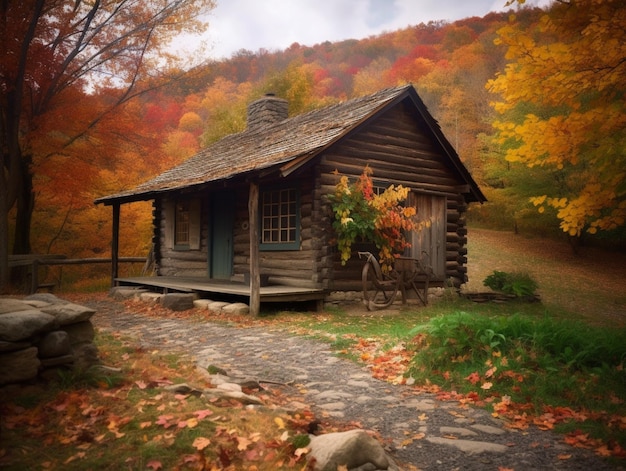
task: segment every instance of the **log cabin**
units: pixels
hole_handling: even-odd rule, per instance
[[[407,256],[416,256],[427,251],[432,268],[430,286],[461,285],[467,281],[466,252],[467,232],[465,214],[470,203],[487,201],[482,192],[411,84],[388,89],[289,118],[287,101],[269,93],[249,105],[246,130],[230,135],[204,149],[181,164],[134,188],[97,199],[96,203],[111,205],[113,214],[112,256],[113,260],[112,283],[148,286],[179,291],[190,291],[209,296],[220,293],[249,298],[251,313],[258,313],[262,302],[315,300],[319,303],[333,291],[360,291],[362,262],[355,256],[342,266],[337,249],[333,246],[332,211],[327,195],[333,193],[341,175],[357,178],[368,165],[376,186],[383,188],[392,184],[411,188],[406,204],[415,206],[419,218],[430,221],[429,226],[410,236],[412,246]],[[135,201],[152,201],[154,230],[152,244],[155,270],[153,277],[119,278],[117,271],[120,205]]]

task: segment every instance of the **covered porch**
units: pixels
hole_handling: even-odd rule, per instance
[[[195,293],[202,297],[210,297],[214,295],[224,295],[233,297],[251,299],[251,289],[249,284],[243,282],[214,279],[207,277],[152,276],[142,277],[118,277],[114,279],[116,286],[141,286],[151,289],[155,289],[164,293],[173,292],[180,292]],[[260,303],[296,302],[316,301],[316,306],[319,311],[322,307],[325,294],[322,288],[307,288],[281,285],[259,286]]]

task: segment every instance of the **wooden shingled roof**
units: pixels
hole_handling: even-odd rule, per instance
[[[158,194],[231,178],[235,176],[280,166],[293,161],[308,160],[381,111],[410,97],[456,169],[471,187],[470,201],[482,201],[486,200],[478,187],[452,147],[442,134],[438,124],[428,112],[411,84],[399,87],[385,89],[371,95],[354,99],[299,115],[258,129],[248,129],[240,133],[230,135],[204,149],[183,163],[132,189],[97,199],[96,203],[110,204],[153,199]]]

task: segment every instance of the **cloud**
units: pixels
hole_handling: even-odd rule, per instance
[[[255,52],[260,49],[273,50],[285,49],[294,43],[311,46],[326,41],[337,41],[347,39],[360,39],[417,24],[440,20],[453,21],[472,16],[483,16],[490,11],[503,10],[506,0],[275,0],[219,0],[217,6],[210,14],[208,32],[201,38],[209,44],[209,55],[216,59],[231,57],[234,52],[243,49]],[[184,43],[183,49],[193,50],[201,40],[197,37],[186,37],[179,40],[179,45]],[[530,4],[547,4],[550,0],[528,0]]]

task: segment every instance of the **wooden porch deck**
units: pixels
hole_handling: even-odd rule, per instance
[[[232,296],[250,298],[250,288],[248,284],[240,282],[199,277],[179,277],[153,276],[151,277],[137,277],[115,278],[115,285],[120,286],[144,286],[150,288],[158,288],[165,293],[169,291],[182,292],[192,292],[202,296],[209,296],[213,294],[220,294]],[[320,288],[306,288],[278,285],[260,287],[260,303],[279,302],[317,301],[321,303],[325,296],[324,290]]]

